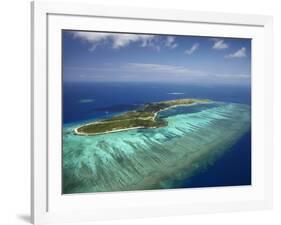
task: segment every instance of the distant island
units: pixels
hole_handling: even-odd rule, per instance
[[[115,132],[119,132],[133,129],[146,128],[155,128],[162,127],[167,125],[167,121],[163,120],[164,119],[157,118],[157,114],[162,111],[166,110],[170,108],[184,105],[188,105],[198,103],[205,103],[211,101],[207,99],[174,99],[176,100],[163,101],[145,104],[141,109],[124,113],[120,115],[114,116],[112,118],[103,120],[97,121],[83,125],[74,129],[74,133],[77,135],[83,135],[87,136],[94,135],[110,133]]]

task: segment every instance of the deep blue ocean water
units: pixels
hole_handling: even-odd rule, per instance
[[[148,102],[155,102],[163,100],[169,100],[181,98],[206,98],[218,101],[247,104],[251,105],[251,90],[249,86],[212,85],[208,86],[177,84],[173,83],[169,84],[149,83],[64,83],[63,90],[63,124],[76,123],[95,120],[102,118],[110,117],[115,114],[126,111],[135,109]],[[199,187],[218,186],[241,185],[247,185],[251,184],[251,131],[249,131],[214,163],[182,183],[180,187]]]

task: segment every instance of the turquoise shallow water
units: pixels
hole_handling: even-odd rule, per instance
[[[214,102],[216,103],[200,104],[189,106],[183,106],[163,111],[158,115],[168,121],[168,126],[154,129],[141,129],[95,136],[81,136],[73,135],[72,129],[81,124],[75,124],[64,126],[63,135],[63,193],[80,193],[114,191],[139,190],[169,188],[176,188],[181,187],[181,181],[186,180],[197,172],[211,164],[221,155],[226,151],[246,132],[250,130],[250,108],[248,105],[229,103]]]

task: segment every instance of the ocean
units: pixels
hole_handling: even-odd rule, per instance
[[[189,188],[246,185],[251,185],[251,133],[250,124],[251,90],[249,86],[211,85],[198,85],[166,83],[72,83],[65,82],[63,86],[63,156],[64,160],[63,173],[64,193],[78,193],[108,191],[137,190],[167,188]],[[168,120],[170,125],[166,128],[121,132],[105,136],[85,137],[73,135],[71,130],[75,127],[84,123],[110,117],[117,114],[136,109],[147,103],[180,98],[206,98],[214,101],[214,103],[189,107],[179,107],[164,112],[159,115]],[[154,172],[172,165],[177,169],[164,170],[165,175]],[[173,155],[180,158],[174,160],[172,164],[169,160]],[[128,183],[134,177],[134,185]],[[231,135],[227,136],[228,127]],[[165,142],[165,148],[160,144]],[[167,146],[173,146],[171,150]],[[195,155],[194,149],[198,149]]]

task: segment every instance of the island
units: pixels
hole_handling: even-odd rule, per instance
[[[134,129],[157,128],[162,127],[167,125],[167,121],[166,121],[156,116],[160,112],[174,107],[199,103],[206,103],[211,101],[207,99],[176,99],[174,100],[163,101],[144,104],[141,108],[134,111],[130,111],[113,117],[108,119],[97,121],[83,125],[74,129],[74,133],[77,135],[84,135],[86,136],[103,134],[124,131]]]

